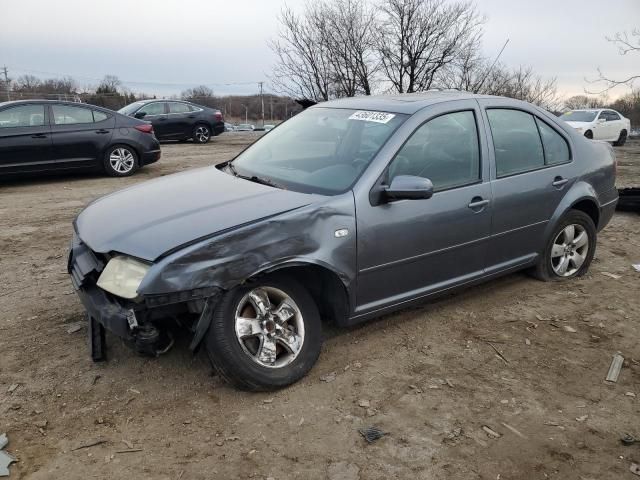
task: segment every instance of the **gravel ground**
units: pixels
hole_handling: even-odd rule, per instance
[[[600,236],[597,254],[589,275],[562,285],[542,283],[519,273],[350,329],[328,327],[321,359],[308,376],[294,386],[272,394],[250,394],[234,390],[215,377],[203,353],[192,357],[183,338],[170,353],[157,359],[141,358],[112,338],[109,363],[93,364],[88,357],[83,311],[66,275],[66,254],[73,217],[93,198],[151,178],[226,160],[255,138],[252,134],[224,134],[207,145],[165,144],[161,161],[124,180],[91,175],[16,180],[0,184],[0,431],[9,434],[8,450],[20,460],[11,467],[11,479],[238,479],[519,479],[631,479],[630,463],[640,461],[640,446],[623,447],[618,438],[625,432],[640,436],[639,274],[630,265],[640,262],[640,217],[633,213],[618,213]],[[620,186],[640,185],[640,141],[618,149]],[[626,359],[617,385],[603,382],[613,354],[619,350]],[[357,429],[374,424],[389,434],[370,446],[362,439]]]

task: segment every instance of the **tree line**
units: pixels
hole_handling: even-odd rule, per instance
[[[10,81],[8,87],[0,83],[0,94],[13,100],[36,99],[49,99],[81,102],[116,110],[136,101],[156,98],[156,96],[144,93],[134,93],[124,86],[117,76],[107,75],[94,87],[82,87],[71,77],[41,79],[33,75],[23,75]],[[186,89],[178,95],[171,95],[167,99],[182,99],[201,105],[220,109],[228,121],[258,123],[262,120],[262,106],[264,101],[264,117],[266,122],[285,120],[301,110],[301,106],[288,96],[267,94],[263,95],[237,95],[225,96],[215,95],[210,87],[202,85],[197,87]]]

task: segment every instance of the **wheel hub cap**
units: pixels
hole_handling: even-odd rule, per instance
[[[567,277],[571,276],[577,273],[584,263],[589,252],[589,239],[587,231],[582,225],[577,224],[573,224],[565,227],[556,237],[552,246],[551,255],[551,266],[553,270],[558,276]]]
[[[281,290],[267,286],[256,288],[247,293],[240,301],[237,306],[235,316],[235,331],[237,339],[244,352],[256,363],[264,367],[273,368],[279,368],[287,365],[297,358],[303,345],[305,332],[302,314],[299,308],[290,296]]]

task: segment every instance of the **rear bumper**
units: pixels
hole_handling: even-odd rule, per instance
[[[142,165],[147,165],[153,163],[157,161],[161,158],[161,151],[159,148],[156,150],[152,150],[144,152],[142,156]]]
[[[225,132],[225,127],[224,123],[220,123],[218,124],[214,124],[212,127],[213,132],[214,136],[220,135],[221,133]]]

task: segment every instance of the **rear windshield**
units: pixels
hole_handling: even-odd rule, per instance
[[[580,122],[592,122],[596,118],[597,112],[591,111],[581,111],[569,111],[560,116],[561,119],[565,121]]]

